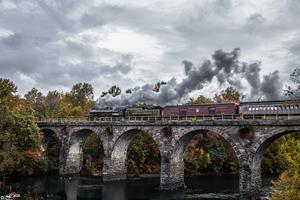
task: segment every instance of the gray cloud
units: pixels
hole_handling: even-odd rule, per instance
[[[153,85],[147,84],[141,87],[136,87],[131,94],[122,94],[116,97],[107,96],[98,99],[98,105],[101,106],[111,105],[109,106],[124,105],[143,103],[161,105],[180,103],[184,103],[185,98],[188,97],[191,92],[203,89],[205,85],[211,83],[215,77],[221,86],[226,83],[237,88],[241,87],[239,79],[244,76],[251,87],[251,95],[247,96],[247,100],[255,100],[259,99],[270,100],[277,100],[282,98],[282,85],[279,76],[279,72],[275,71],[268,75],[264,75],[263,80],[260,80],[260,63],[258,62],[248,64],[244,62],[242,63],[239,61],[240,49],[236,48],[230,52],[226,52],[220,49],[214,52],[212,56],[212,61],[208,60],[204,61],[201,65],[195,67],[192,62],[184,60],[183,62],[185,75],[186,77],[180,82],[178,84],[175,78],[170,79],[167,84],[162,86],[160,92],[153,92]]]
[[[279,77],[279,72],[277,71],[275,71],[268,75],[266,75],[264,76],[263,81],[261,85],[261,89],[263,93],[267,99],[278,99],[281,97],[280,94],[282,91],[282,84]]]
[[[174,0],[171,4],[160,1],[153,1],[140,4],[129,2],[123,4],[119,1],[77,1],[67,0],[63,1],[55,0],[48,1],[26,0],[1,0],[0,5],[0,75],[9,78],[19,84],[21,94],[31,87],[38,87],[44,90],[62,88],[70,88],[72,84],[82,81],[91,81],[98,92],[114,84],[118,84],[125,88],[133,87],[135,82],[141,85],[146,81],[169,80],[172,88],[161,87],[165,93],[157,97],[159,102],[174,101],[184,98],[188,92],[197,90],[205,87],[207,83],[216,79],[219,87],[227,84],[232,85],[241,90],[246,88],[244,81],[248,83],[251,96],[257,96],[267,92],[268,88],[257,90],[266,81],[276,81],[275,75],[269,78],[258,77],[263,73],[270,74],[275,68],[280,70],[282,81],[286,81],[290,72],[299,63],[298,38],[291,36],[300,32],[300,26],[299,15],[300,7],[297,0],[264,2],[260,5],[232,0],[200,1],[194,0],[178,1]],[[124,28],[153,39],[162,49],[162,55],[154,56],[157,60],[143,60],[139,53],[120,52],[109,47],[102,47],[100,42],[95,45],[97,39],[89,35],[80,38],[82,32],[92,33],[101,35],[107,26]],[[207,57],[214,49],[232,49],[237,46],[243,48],[243,59],[250,64],[237,62],[239,49],[229,52],[221,51],[211,60],[202,59],[201,64],[197,65],[187,60],[198,60],[199,56]],[[150,101],[158,94],[149,94],[144,97]],[[184,75],[180,63],[184,58]],[[248,60],[259,59],[262,64]],[[125,45],[134,46],[133,42]],[[140,96],[146,95],[140,92]]]

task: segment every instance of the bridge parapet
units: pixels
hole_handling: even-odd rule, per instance
[[[200,120],[195,121],[185,120],[181,120],[159,121],[105,121],[107,122],[99,121],[60,121],[37,121],[37,123],[40,128],[47,127],[59,127],[70,126],[68,127],[77,126],[104,126],[108,125],[117,126],[171,126],[300,126],[300,119],[295,119],[273,120],[261,120],[257,119],[253,120],[234,120]]]

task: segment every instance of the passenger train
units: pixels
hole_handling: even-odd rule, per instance
[[[202,117],[208,119],[214,117],[219,118],[221,117],[226,119],[239,117],[248,118],[265,118],[271,116],[276,116],[276,118],[287,116],[292,116],[300,114],[300,100],[290,100],[288,101],[266,101],[252,102],[230,103],[195,104],[171,105],[162,107],[158,106],[140,105],[136,106],[118,107],[109,107],[95,108],[90,111],[90,118],[93,120],[104,118],[124,118],[124,119],[133,117],[138,118],[172,118],[198,118]]]

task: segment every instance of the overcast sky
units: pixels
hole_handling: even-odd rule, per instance
[[[18,87],[19,93],[23,94],[34,86],[44,92],[51,90],[69,91],[73,84],[80,82],[89,82],[95,87],[95,97],[99,97],[100,92],[115,84],[125,89],[143,85],[147,83],[151,84],[161,80],[168,81],[175,77],[179,83],[185,76],[182,60],[187,60],[197,65],[207,59],[211,59],[212,54],[219,49],[229,53],[235,48],[240,48],[240,61],[249,63],[261,61],[261,77],[278,69],[282,85],[286,85],[290,74],[294,68],[300,65],[300,4],[299,0],[190,0],[125,0],[84,0],[0,0],[0,76],[11,79]],[[196,94],[210,95],[226,85],[220,85],[213,81],[201,90],[192,91]]]

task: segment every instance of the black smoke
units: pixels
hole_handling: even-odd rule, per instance
[[[141,103],[161,105],[185,103],[183,101],[188,98],[190,93],[194,91],[203,89],[207,84],[211,83],[214,79],[218,82],[220,87],[227,85],[233,86],[235,88],[240,91],[241,90],[250,87],[250,91],[246,95],[246,100],[277,100],[281,98],[283,89],[280,80],[278,71],[274,71],[268,75],[264,75],[261,81],[261,63],[259,62],[248,63],[239,61],[240,53],[240,48],[235,48],[230,52],[226,52],[220,49],[214,52],[211,60],[206,60],[196,67],[192,62],[185,60],[183,62],[185,78],[180,82],[178,83],[175,78],[171,78],[166,85],[162,85],[159,92],[152,91],[153,85],[149,84],[139,87],[134,88],[131,94],[124,93],[114,98],[109,96],[99,99],[97,103],[101,106],[106,105],[114,106],[121,105],[127,105]]]

